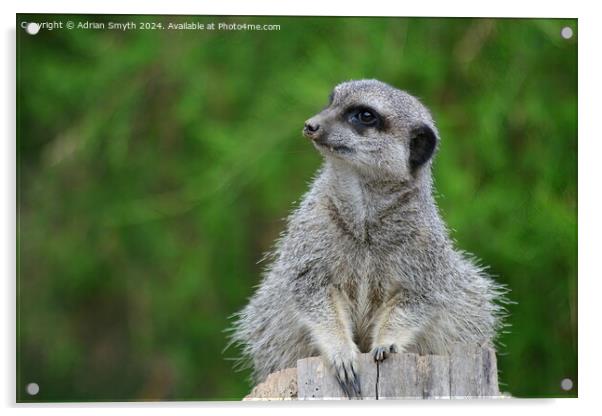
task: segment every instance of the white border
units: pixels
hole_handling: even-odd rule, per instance
[[[1,311],[0,368],[4,370],[0,382],[0,403],[8,408],[9,412],[31,413],[40,410],[48,414],[80,414],[82,409],[95,415],[127,409],[130,414],[164,414],[167,407],[173,412],[197,415],[201,413],[230,414],[244,409],[251,414],[303,414],[326,411],[330,412],[342,410],[351,414],[364,414],[372,408],[388,412],[406,412],[415,410],[421,413],[470,414],[506,415],[526,411],[565,415],[569,412],[582,412],[598,406],[596,399],[599,394],[600,358],[598,352],[601,346],[599,312],[601,290],[597,241],[602,234],[599,196],[602,149],[598,123],[602,107],[600,103],[602,66],[600,61],[599,42],[602,38],[600,14],[593,8],[594,1],[547,1],[535,3],[513,0],[493,3],[484,1],[472,2],[467,0],[441,1],[424,0],[394,4],[391,0],[302,1],[290,2],[273,0],[216,2],[173,0],[163,2],[108,0],[95,3],[70,0],[24,0],[16,4],[2,4],[3,12],[0,16],[3,26],[1,79],[4,96],[1,101],[0,124],[4,132],[0,153],[3,158],[0,171],[3,198],[0,228],[3,236],[0,264],[4,266]],[[579,399],[448,402],[425,403],[417,402],[389,403],[248,403],[242,404],[194,403],[119,404],[15,406],[15,236],[15,84],[15,17],[16,13],[66,13],[256,15],[344,15],[544,17],[579,17],[577,33],[579,44],[579,311]]]
[[[503,2],[439,1],[428,0],[401,2],[396,3],[386,0],[361,1],[357,0],[337,1],[323,1],[311,0],[292,2],[273,0],[233,0],[225,2],[206,2],[179,0],[171,0],[163,2],[152,2],[140,0],[121,1],[111,0],[99,1],[94,3],[62,0],[58,1],[29,0],[20,2],[17,8],[18,12],[43,13],[111,13],[180,14],[237,15],[290,15],[373,16],[391,15],[396,16],[441,16],[460,17],[464,16],[519,17],[577,17],[578,8],[575,1],[546,1],[544,7],[540,4],[533,4],[519,0],[507,0]]]

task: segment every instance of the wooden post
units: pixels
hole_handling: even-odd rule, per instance
[[[450,356],[427,355],[423,356],[411,353],[391,354],[383,363],[376,363],[370,354],[361,354],[358,367],[363,400],[404,399],[486,398],[501,397],[498,386],[496,356],[492,348],[474,345],[457,344],[452,346]],[[266,380],[255,387],[245,400],[287,400],[347,399],[331,372],[320,357],[312,357],[299,360],[296,368],[287,369],[271,374]]]

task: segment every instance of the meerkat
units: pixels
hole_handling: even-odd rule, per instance
[[[299,206],[289,217],[287,227],[270,256],[272,261],[247,306],[235,315],[230,342],[242,345],[242,361],[253,367],[253,382],[259,382],[276,370],[295,366],[298,359],[321,354],[346,396],[361,398],[357,368],[358,354],[370,352],[376,361],[382,361],[392,353],[447,354],[451,345],[456,342],[491,344],[502,324],[503,308],[500,303],[507,289],[490,278],[471,256],[455,248],[434,200],[431,167],[440,139],[430,112],[416,97],[377,80],[360,80],[341,83],[334,88],[325,109],[305,122],[303,133],[323,157],[324,162]]]

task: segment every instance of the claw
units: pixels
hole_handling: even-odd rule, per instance
[[[379,346],[374,348],[372,351],[372,355],[373,355],[375,361],[379,362],[383,361],[387,358],[390,353],[396,353],[398,352],[398,348],[395,344],[391,344],[389,345]]]
[[[353,366],[351,363],[347,364],[342,363],[337,366],[335,375],[338,383],[341,388],[345,394],[349,399],[362,399],[361,394],[361,390],[358,376]]]
[[[337,377],[337,380],[339,385],[347,397],[350,398],[352,397],[351,391],[350,391],[348,386],[346,382]]]
[[[356,376],[353,381],[353,386],[356,397],[357,397],[360,399],[362,398],[361,391],[360,383],[359,382],[359,378]]]

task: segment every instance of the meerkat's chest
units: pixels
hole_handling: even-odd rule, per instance
[[[382,267],[376,259],[359,255],[350,258],[345,262],[340,262],[336,265],[337,273],[335,281],[337,286],[343,297],[349,317],[352,323],[353,334],[356,342],[361,349],[370,343],[371,330],[378,311],[385,301],[388,292],[394,280],[387,268]]]
[[[348,298],[353,307],[362,310],[373,304],[378,305],[391,287],[395,286],[395,282],[397,281],[395,269],[389,265],[390,261],[381,257],[368,252],[350,250],[348,255],[336,258],[332,263],[332,272],[334,276],[334,283],[338,285]]]

